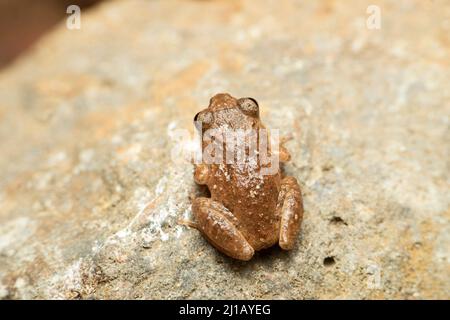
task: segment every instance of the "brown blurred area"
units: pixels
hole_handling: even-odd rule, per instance
[[[91,7],[103,0],[5,0],[0,0],[0,69],[6,66],[29,47],[56,24],[67,16],[66,10],[69,5],[78,5],[82,10]]]

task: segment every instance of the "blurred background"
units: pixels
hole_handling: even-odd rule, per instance
[[[56,24],[67,16],[66,10],[69,5],[78,5],[83,10],[89,8],[103,0],[41,0],[37,1],[29,0],[0,0],[0,70],[7,65],[39,39],[43,34],[47,32]]]

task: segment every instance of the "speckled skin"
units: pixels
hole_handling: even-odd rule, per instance
[[[282,249],[288,250],[293,248],[302,221],[303,209],[301,192],[295,177],[282,177],[279,169],[272,175],[260,175],[261,164],[253,162],[246,157],[244,163],[220,164],[209,164],[203,163],[195,166],[194,178],[197,183],[207,185],[211,193],[211,198],[197,197],[193,202],[193,212],[196,219],[195,227],[220,251],[235,259],[248,260],[252,258],[254,252],[271,246],[278,242]],[[256,101],[250,98],[235,99],[228,94],[216,94],[210,101],[209,107],[197,114],[195,120],[202,123],[202,132],[212,128],[229,130],[265,128],[259,119],[259,107]],[[288,161],[290,157],[286,149],[280,145],[279,152],[279,161]],[[203,150],[208,145],[203,141]],[[271,166],[270,162],[263,166]]]

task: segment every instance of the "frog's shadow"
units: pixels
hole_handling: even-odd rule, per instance
[[[217,250],[217,255],[220,255],[220,260],[231,270],[238,273],[249,271],[259,267],[265,267],[272,268],[276,262],[281,260],[287,262],[292,259],[292,255],[291,251],[282,250],[277,244],[269,248],[264,249],[255,253],[251,260],[247,261],[240,261],[227,256],[218,251]]]

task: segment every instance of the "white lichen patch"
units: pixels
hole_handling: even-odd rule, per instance
[[[149,247],[154,240],[168,241],[173,235],[177,238],[181,236],[182,228],[174,229],[167,229],[167,226],[176,224],[176,218],[189,211],[188,193],[191,183],[191,173],[186,164],[180,166],[171,168],[171,170],[161,177],[152,192],[145,187],[141,187],[135,190],[127,206],[134,209],[136,214],[130,221],[127,226],[120,230],[110,237],[101,245],[96,244],[95,248],[98,253],[103,247],[120,243],[133,241],[139,239],[143,247]]]
[[[49,281],[48,288],[46,292],[46,296],[52,299],[61,299],[76,298],[82,295],[88,295],[94,291],[95,283],[95,276],[92,268],[93,264],[80,258],[52,277]]]

